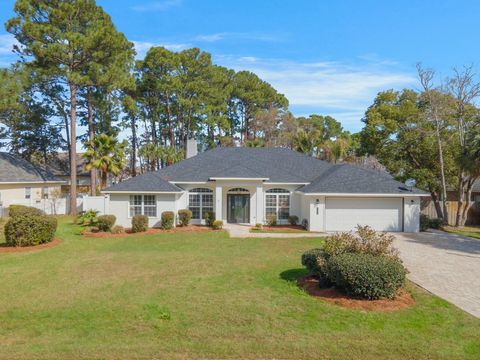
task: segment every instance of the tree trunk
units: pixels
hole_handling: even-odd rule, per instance
[[[70,123],[71,131],[70,161],[70,215],[76,216],[77,212],[77,206],[76,202],[77,192],[77,176],[76,153],[76,85],[72,82],[69,83],[70,93],[70,103],[71,125]]]
[[[461,219],[460,226],[465,226],[466,222],[468,219],[468,212],[470,209],[472,205],[472,194],[473,186],[477,178],[470,177],[467,183],[466,194],[466,202],[464,206]]]
[[[436,192],[430,191],[432,199],[437,215],[437,218],[442,219],[443,219],[443,214],[438,197]]]
[[[101,173],[101,185],[102,189],[105,189],[107,186],[107,172],[103,171]]]
[[[133,177],[137,176],[136,168],[137,148],[137,138],[136,133],[135,118],[133,115],[131,118],[132,144],[131,159],[130,169],[131,175]]]
[[[462,215],[463,209],[464,191],[465,183],[464,174],[463,170],[460,170],[458,180],[457,204],[457,208],[455,220],[455,227],[461,226]]]
[[[436,119],[436,136],[439,156],[439,160],[441,173],[442,191],[442,197],[441,201],[442,201],[443,222],[448,225],[448,219],[447,196],[447,191],[445,175],[444,167],[443,150],[442,141],[441,141],[439,125]]]
[[[95,134],[94,127],[93,111],[93,107],[90,90],[88,88],[87,93],[87,112],[88,122],[89,140],[89,144],[92,149],[94,148],[94,138]],[[90,195],[96,197],[97,171],[94,167],[90,171]]]

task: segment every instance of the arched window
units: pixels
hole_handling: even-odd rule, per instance
[[[265,202],[265,217],[267,220],[268,216],[274,215],[279,223],[286,223],[290,215],[290,191],[284,189],[278,188],[274,188],[266,191]]]
[[[250,192],[246,189],[244,188],[233,188],[229,190],[228,193],[234,193],[247,194]]]
[[[204,219],[205,213],[213,210],[213,190],[206,188],[195,188],[189,191],[189,208],[192,212],[192,219],[200,220]]]

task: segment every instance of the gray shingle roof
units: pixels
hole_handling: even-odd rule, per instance
[[[406,189],[402,190],[403,184],[394,180],[390,175],[381,172],[370,170],[347,164],[335,165],[311,157],[295,151],[283,148],[219,148],[207,151],[163,169],[135,177],[106,189],[107,191],[182,191],[178,187],[168,182],[206,182],[213,178],[268,178],[267,183],[310,183],[299,190],[307,193],[327,192],[336,193],[400,193],[410,191]]]
[[[133,191],[156,192],[179,192],[183,190],[176,186],[161,178],[158,172],[149,172],[144,174],[121,182],[117,184],[111,186],[105,189],[106,192],[113,191]]]
[[[3,152],[0,152],[0,183],[13,183],[20,182],[18,183],[35,182],[62,182],[62,180],[58,179],[51,173],[42,169],[39,167],[32,164],[16,155]]]
[[[305,193],[341,193],[364,194],[428,194],[425,192],[415,188],[411,190],[407,188],[405,184],[395,180],[387,173],[379,171],[367,169],[358,166],[346,164],[338,164],[333,166],[315,179],[308,185],[305,186],[298,190]]]

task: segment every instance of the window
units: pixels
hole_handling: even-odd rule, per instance
[[[290,215],[290,191],[283,189],[275,188],[266,191],[265,206],[266,211],[265,212],[266,218],[270,215],[275,215],[276,219],[280,222],[287,222]]]
[[[30,199],[31,197],[31,187],[25,187],[25,199]]]
[[[230,193],[244,193],[246,194],[250,192],[247,189],[243,188],[233,188],[228,191]]]
[[[205,213],[213,210],[213,192],[211,189],[203,188],[195,188],[189,191],[189,208],[192,213],[192,219],[199,220],[204,219]]]
[[[156,199],[155,195],[130,195],[130,207],[129,205],[130,213],[130,217],[137,215],[145,215],[149,217],[157,217],[157,210]]]
[[[43,187],[42,190],[42,199],[48,199],[48,187]]]

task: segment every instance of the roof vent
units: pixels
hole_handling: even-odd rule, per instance
[[[188,139],[186,143],[186,157],[187,159],[197,155],[198,152],[198,148],[197,143],[195,139]]]

